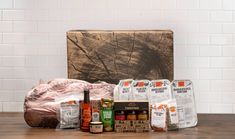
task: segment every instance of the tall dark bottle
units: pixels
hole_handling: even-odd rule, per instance
[[[82,104],[81,111],[82,112],[81,115],[81,121],[82,119],[81,126],[81,130],[85,132],[89,132],[89,125],[91,121],[92,117],[91,112],[91,106],[89,94],[89,90],[84,90],[84,100]]]

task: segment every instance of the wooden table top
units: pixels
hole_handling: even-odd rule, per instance
[[[23,113],[0,113],[0,139],[27,139],[25,138],[34,139],[54,139],[52,138],[61,139],[110,139],[108,138],[117,139],[188,139],[186,138],[193,139],[197,139],[195,138],[203,139],[207,138],[212,139],[235,139],[235,115],[230,114],[226,115],[221,114],[219,115],[214,115],[202,114],[198,115],[199,119],[198,127],[182,129],[178,131],[165,132],[159,133],[154,132],[140,133],[117,133],[113,132],[100,134],[96,134],[86,133],[78,131],[72,130],[60,130],[60,131],[53,129],[31,128],[25,123],[23,117]]]

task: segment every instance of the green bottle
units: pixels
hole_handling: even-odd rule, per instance
[[[113,100],[105,99],[101,99],[101,121],[103,122],[104,130],[105,131],[109,132],[112,131],[113,131],[114,125],[114,119],[113,104]]]

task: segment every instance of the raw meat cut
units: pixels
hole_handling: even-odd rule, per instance
[[[30,91],[27,94],[25,98],[24,107],[24,118],[27,124],[32,127],[47,127],[54,128],[57,126],[58,122],[56,113],[58,110],[59,106],[59,102],[55,101],[56,98],[62,97],[66,95],[67,96],[76,94],[79,98],[81,101],[83,98],[83,92],[85,88],[90,90],[90,98],[91,100],[95,100],[103,98],[107,98],[112,99],[113,97],[113,92],[115,85],[104,82],[90,83],[85,81],[72,79],[56,79],[44,84],[41,84],[35,87]]]

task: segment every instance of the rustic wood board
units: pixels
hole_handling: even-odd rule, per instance
[[[90,30],[76,30],[72,31],[67,31],[67,44],[68,66],[68,78],[78,79],[85,80],[91,82],[95,82],[100,80],[105,81],[111,83],[117,83],[121,79],[131,78],[136,79],[166,79],[173,80],[173,32],[169,30],[145,30],[123,31],[112,31]]]

